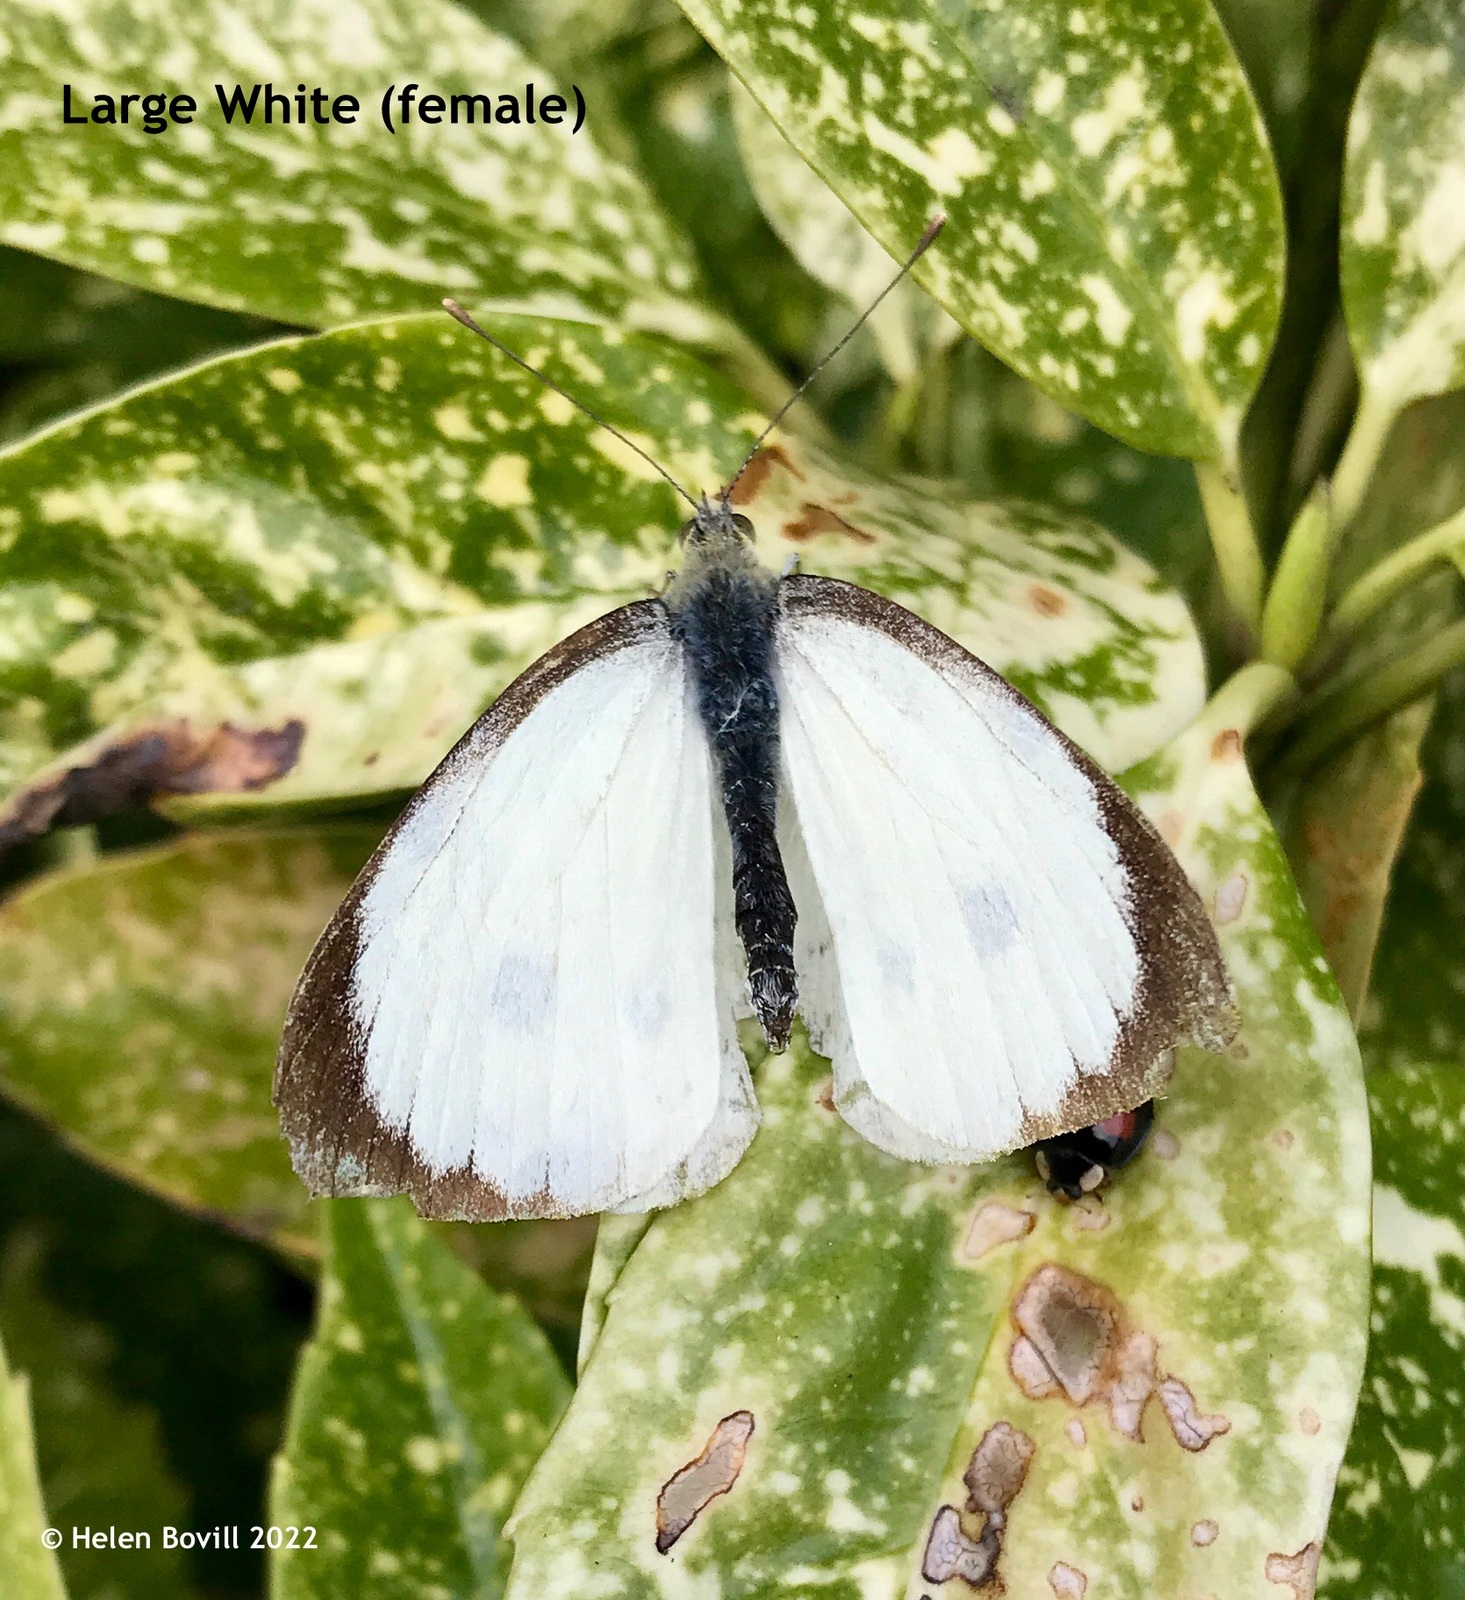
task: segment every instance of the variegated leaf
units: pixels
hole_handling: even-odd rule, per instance
[[[567,1400],[569,1383],[543,1336],[516,1301],[489,1291],[401,1201],[331,1201],[328,1210],[329,1243],[316,1333],[298,1368],[287,1436],[273,1473],[269,1517],[278,1526],[314,1529],[313,1545],[283,1546],[271,1556],[273,1600],[429,1600],[449,1596],[493,1600],[500,1594],[508,1556],[499,1539],[500,1525]]]
[[[0,1571],[5,1574],[9,1600],[67,1600],[56,1556],[41,1542],[47,1519],[41,1499],[33,1443],[27,1379],[11,1373],[0,1346]]]
[[[148,850],[114,854],[30,881],[0,905],[0,1090],[39,1116],[86,1156],[176,1203],[270,1240],[299,1257],[317,1249],[304,1189],[292,1172],[270,1095],[284,1012],[310,948],[382,832],[378,826],[343,824],[329,827],[187,836]],[[548,1326],[568,1335],[578,1318],[591,1240],[583,1223],[536,1222],[481,1228],[442,1225],[455,1250],[494,1286],[514,1290]]]
[[[9,0],[0,6],[0,66],[8,110],[0,134],[0,240],[162,292],[306,325],[333,325],[369,314],[427,309],[443,295],[653,321],[705,333],[706,318],[686,301],[694,266],[637,178],[597,148],[593,105],[577,134],[572,87],[556,85],[512,44],[444,0],[424,0],[406,9],[378,0],[352,0],[347,8],[317,0],[144,0],[120,9],[104,0],[61,0],[44,8]],[[136,104],[129,127],[63,124],[61,85],[86,115],[95,93],[137,89],[196,100],[192,123],[152,136],[142,130]],[[445,101],[437,126],[394,112],[394,133],[381,121],[383,93],[410,84]],[[539,104],[557,90],[570,108],[563,124],[497,121],[502,93],[524,102],[530,84]],[[265,83],[289,101],[264,125],[263,88],[251,124],[225,118],[214,89],[249,91]],[[353,123],[300,121],[296,84],[359,102]],[[450,98],[478,94],[487,102],[458,106],[456,124]]]
[[[53,1238],[42,1242],[41,1229],[12,1227],[0,1263],[0,1330],[13,1365],[28,1375],[40,1480],[49,1513],[65,1535],[56,1555],[70,1593],[81,1600],[198,1600],[185,1552],[162,1544],[163,1526],[189,1527],[189,1497],[167,1460],[158,1410],[125,1393],[113,1372],[120,1351],[107,1326],[60,1303],[48,1293],[42,1275],[46,1264],[58,1265]],[[154,1539],[150,1546],[128,1549],[72,1542],[71,1528],[147,1530]],[[0,1553],[0,1572],[10,1573]],[[76,1271],[74,1259],[61,1269]]]
[[[817,0],[790,11],[775,0],[681,0],[684,7],[792,143],[893,257],[909,253],[935,210],[949,214],[948,228],[915,275],[965,328],[1048,392],[1110,431],[1149,450],[1234,463],[1235,436],[1274,334],[1281,294],[1282,220],[1276,180],[1255,106],[1215,15],[1202,0],[1173,0],[1137,11],[1096,1],[1047,0],[1017,9],[984,0],[958,9],[925,0]]]
[[[749,178],[766,218],[808,274],[841,296],[852,309],[849,316],[864,312],[890,285],[897,267],[837,195],[804,161],[754,99],[733,80],[732,105],[738,143]],[[898,383],[910,383],[917,377],[925,344],[949,345],[961,330],[910,280],[898,284],[871,313],[868,325],[887,370]]]
[[[1319,1591],[1330,1600],[1413,1600],[1416,1596],[1452,1595],[1465,1586],[1465,1227],[1465,1190],[1460,1179],[1465,1127],[1465,942],[1459,911],[1465,868],[1465,683],[1448,683],[1425,753],[1427,780],[1398,866],[1362,1030],[1375,1144],[1373,1334],[1358,1419],[1346,1458]]]
[[[178,816],[395,794],[421,781],[483,706],[521,669],[582,621],[653,588],[675,558],[676,500],[650,466],[512,364],[444,319],[408,318],[264,349],[206,366],[53,431],[0,461],[0,610],[10,642],[0,665],[0,724],[10,797],[0,837],[19,838],[110,804],[167,793]],[[1204,693],[1200,645],[1183,603],[1108,535],[1054,513],[973,505],[948,485],[875,479],[848,463],[810,454],[791,442],[766,451],[739,483],[736,501],[756,520],[770,564],[799,552],[814,570],[863,581],[927,616],[1009,675],[1103,761],[1116,766],[1147,754],[1192,716]],[[691,358],[658,344],[540,319],[499,318],[500,334],[662,459],[695,492],[716,488],[743,458],[756,418],[740,395]]]
[[[606,1600],[705,1593],[857,1600],[963,1595],[1000,1580],[1011,1595],[1252,1597],[1310,1585],[1362,1368],[1367,1316],[1368,1144],[1359,1059],[1351,1028],[1240,755],[1241,738],[1220,713],[1205,718],[1133,781],[1213,909],[1242,1010],[1242,1034],[1225,1057],[1184,1051],[1150,1150],[1099,1205],[1059,1208],[1021,1157],[976,1169],[920,1169],[878,1155],[829,1110],[827,1066],[801,1048],[760,1067],[764,1127],[735,1173],[704,1198],[654,1218],[639,1242],[615,1228],[591,1295],[589,1360],[567,1418],[533,1474],[508,1529],[516,1547],[509,1599],[592,1592]]]
[[[1380,32],[1359,88],[1349,125],[1341,239],[1341,274],[1349,332],[1359,367],[1362,394],[1354,442],[1340,472],[1350,507],[1361,489],[1358,479],[1381,447],[1393,418],[1412,400],[1465,385],[1465,15],[1452,0],[1395,0]]]
[[[347,826],[292,834],[192,837],[146,851],[115,855],[30,881],[0,905],[0,1088],[101,1163],[189,1208],[229,1216],[238,1227],[303,1247],[314,1231],[303,1218],[308,1197],[292,1173],[270,1097],[275,1051],[286,1004],[310,947],[381,834],[375,827]]]

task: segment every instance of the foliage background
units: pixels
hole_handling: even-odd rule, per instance
[[[290,510],[303,471],[313,501],[348,521],[410,493],[438,508],[450,575],[421,552],[293,608],[248,585],[207,642],[211,672],[184,669],[111,721],[168,708],[330,707],[341,735],[303,763],[293,810],[205,792],[17,844],[0,866],[10,898],[0,914],[0,1331],[11,1371],[28,1375],[40,1493],[55,1524],[214,1527],[294,1513],[371,1529],[401,1568],[278,1562],[276,1593],[500,1593],[507,1565],[497,1529],[569,1390],[594,1224],[420,1231],[400,1210],[338,1207],[322,1225],[282,1169],[265,1099],[275,1017],[305,942],[442,734],[406,695],[358,737],[339,673],[274,686],[268,667],[328,644],[357,650],[386,684],[398,639],[414,685],[434,683],[436,721],[462,726],[516,663],[657,575],[660,490],[632,483],[609,540],[590,539],[625,468],[522,430],[545,510],[501,537],[521,550],[515,585],[472,555],[482,530],[438,491],[486,442],[447,434],[440,479],[352,479],[362,458],[409,461],[421,421],[490,391],[512,416],[524,393],[434,328],[347,333],[246,368],[213,368],[131,404],[142,438],[107,439],[105,419],[23,446],[52,420],[209,357],[498,283],[512,313],[571,282],[578,317],[664,335],[672,381],[588,331],[544,357],[585,386],[588,358],[615,405],[680,470],[712,479],[747,431],[739,389],[766,406],[825,349],[888,271],[889,259],[789,149],[788,138],[893,253],[919,233],[930,197],[796,101],[759,7],[484,3],[473,21],[445,5],[393,21],[392,48],[450,74],[512,79],[524,55],[587,93],[595,147],[549,240],[543,284],[514,261],[543,231],[522,188],[476,212],[454,197],[446,139],[407,145],[386,270],[361,269],[331,217],[333,184],[360,184],[361,170],[281,182],[257,149],[219,161],[164,140],[66,145],[25,109],[87,63],[82,23],[115,30],[108,45],[141,70],[175,30],[197,48],[234,15],[334,82],[330,24],[302,5],[219,8],[0,8],[7,175],[0,183],[0,438],[10,442],[4,505],[40,527],[45,496],[122,483],[151,440],[198,449],[218,482],[243,460],[283,501],[238,482],[231,493],[298,545],[332,555],[331,527]],[[1419,220],[1444,171],[1465,172],[1465,42],[1445,3],[1226,4],[1152,7],[1156,27],[1199,52],[1164,98],[1188,177],[1149,238],[1155,278],[1189,239],[1226,266],[1243,310],[1190,355],[1106,379],[1096,366],[1060,406],[1056,379],[966,285],[986,280],[985,241],[940,296],[987,350],[909,285],[816,389],[795,455],[830,495],[853,484],[880,535],[871,553],[819,545],[817,563],[952,615],[1117,768],[1150,754],[1198,708],[1199,660],[1171,641],[1164,600],[1116,599],[1067,555],[1078,515],[1110,529],[1192,604],[1214,685],[1261,643],[1304,682],[1291,726],[1260,725],[1251,753],[1298,885],[1361,1031],[1375,1146],[1374,1338],[1322,1574],[1328,1595],[1465,1594],[1459,972],[1465,697],[1446,671],[1460,655],[1455,515],[1465,503],[1465,250]],[[59,1571],[71,1596],[256,1596],[268,1577],[257,1554],[64,1552]],[[1056,215],[1013,295],[1052,321],[1031,343],[1048,355],[1084,341],[1060,322],[1085,253],[1108,249],[1080,207]],[[37,681],[8,664],[7,778],[99,735],[98,701],[47,679],[43,727],[24,711]],[[1036,87],[1067,8],[1040,8],[1036,47],[993,6],[964,13],[985,48],[987,120]],[[1251,1293],[1286,1301],[1255,1264],[1288,1246],[1326,1266],[1325,1217],[1351,1202],[1333,1145],[1308,1211],[1300,1194],[1271,1239],[1254,1210],[1226,1223],[1254,1252]],[[1037,651],[1001,637],[1013,594],[1038,579],[1113,615],[1098,647]],[[184,531],[108,590],[119,635],[147,643],[198,564]],[[621,1348],[635,1347],[645,1279],[709,1209],[667,1219],[618,1282],[634,1237],[602,1239],[591,1302],[596,1317],[618,1283]],[[1319,655],[1310,614],[1419,536],[1391,604]],[[313,429],[310,396],[369,385],[396,339],[412,377],[397,415]],[[70,547],[7,546],[8,627],[22,633],[36,588],[92,561],[78,518]],[[413,1499],[417,1478],[367,1475],[340,1440],[376,1426],[386,1448],[431,1440],[446,1489]],[[571,1416],[550,1489],[532,1487],[520,1513],[526,1551],[557,1544],[556,1508],[586,1443]],[[1348,1106],[1346,1061],[1312,1081],[1278,1049],[1268,1102]],[[956,479],[970,497],[1029,505],[966,520],[882,479],[902,470]],[[1091,5],[1111,85],[1153,44],[1110,6]],[[162,195],[189,199],[166,269],[142,241]],[[1180,793],[1191,770],[1181,746],[1131,780],[1140,792]],[[977,1177],[960,1206],[1024,1193],[1017,1163]],[[1332,478],[1337,548],[1300,511],[1318,477]],[[946,1276],[939,1291],[990,1317],[1008,1290]],[[723,1211],[791,1200],[754,1170]],[[323,1226],[339,1276],[305,1358],[316,1309]],[[611,192],[626,206],[645,260],[594,209]],[[1256,140],[1233,49],[1261,108],[1279,187]],[[79,1008],[53,980],[83,960],[93,989]],[[521,157],[536,175],[564,157],[553,136]],[[10,1450],[23,1391],[1,1374]],[[470,1307],[462,1346],[440,1324],[447,1304]],[[1115,1285],[1153,1265],[1099,1255]],[[1213,1106],[1189,1134],[1187,1152],[1227,1122]],[[1145,1173],[1113,1203],[1145,1216]],[[274,431],[304,460],[265,468]],[[1277,857],[1269,915],[1294,904]],[[391,775],[366,770],[377,740],[397,753]],[[0,1508],[25,1503],[8,1456]],[[1257,1479],[1204,1490],[1257,1502]],[[211,538],[226,501],[190,511]],[[443,1334],[439,1363],[422,1358],[424,1326]],[[1278,578],[1262,625],[1262,564]],[[506,1451],[506,1414],[532,1419]],[[39,1565],[26,1595],[59,1592]],[[781,134],[727,71],[750,82]],[[980,553],[953,579],[952,549]],[[522,1592],[554,1592],[534,1566]],[[1359,107],[1354,89],[1383,28]],[[1294,927],[1284,965],[1312,938]]]

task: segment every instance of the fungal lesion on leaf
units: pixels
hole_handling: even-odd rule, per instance
[[[1265,1576],[1272,1583],[1291,1587],[1294,1600],[1314,1600],[1321,1549],[1316,1540],[1291,1555],[1275,1552],[1268,1555],[1265,1566]]]
[[[226,722],[200,729],[182,720],[160,721],[90,745],[77,760],[19,790],[0,812],[0,853],[53,828],[87,825],[128,807],[166,796],[257,791],[284,777],[297,763],[306,728],[301,719],[289,718],[277,727],[247,728]]]
[[[755,1426],[754,1413],[741,1409],[721,1418],[700,1454],[667,1478],[657,1497],[655,1547],[660,1554],[667,1554],[712,1500],[731,1491],[741,1473]]]
[[[1077,1408],[1095,1401],[1107,1407],[1112,1427],[1124,1436],[1143,1443],[1142,1416],[1151,1397],[1157,1397],[1178,1445],[1197,1453],[1231,1428],[1224,1414],[1202,1412],[1189,1386],[1179,1377],[1162,1373],[1157,1366],[1158,1344],[1153,1335],[1137,1327],[1116,1296],[1107,1287],[1055,1263],[1047,1263],[1030,1274],[1014,1302],[1012,1316],[1017,1332],[1009,1352],[1008,1371],[1026,1397],[1037,1400],[1061,1393]]]
[[[855,525],[842,515],[828,506],[806,501],[801,504],[798,517],[784,522],[781,530],[784,537],[792,542],[805,542],[825,533],[839,534],[860,544],[871,545],[877,542],[875,535]]]
[[[1030,1436],[1003,1420],[989,1427],[978,1444],[962,1477],[969,1493],[964,1507],[965,1517],[984,1519],[975,1535],[967,1530],[963,1512],[948,1504],[941,1506],[933,1519],[922,1561],[922,1576],[927,1582],[941,1584],[957,1577],[974,1589],[989,1589],[999,1594],[1003,1587],[998,1568],[1009,1508],[1024,1484],[1036,1447]]]

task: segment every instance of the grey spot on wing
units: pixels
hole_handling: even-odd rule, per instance
[[[976,953],[985,960],[1003,953],[1017,940],[1020,930],[1016,911],[1009,897],[999,884],[990,883],[967,888],[961,892],[961,907]]]
[[[906,995],[913,992],[915,966],[914,957],[909,948],[883,941],[878,950],[878,959],[883,979],[891,987]]]
[[[623,1013],[635,1034],[649,1041],[658,1038],[665,1028],[670,1011],[669,997],[665,985],[658,984],[650,988],[637,987],[624,999]]]
[[[504,1026],[511,1030],[528,1035],[540,1031],[549,1017],[554,1002],[555,976],[553,964],[542,957],[511,952],[502,960],[489,999],[490,1008]]]

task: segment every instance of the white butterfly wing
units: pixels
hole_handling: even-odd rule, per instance
[[[410,1192],[423,1214],[477,1217],[550,1216],[667,1204],[715,1183],[736,1161],[756,1128],[757,1112],[731,1014],[720,1004],[716,964],[712,768],[680,647],[671,637],[663,607],[649,601],[603,617],[536,664],[501,697],[425,784],[360,877],[312,956],[287,1019],[275,1092],[298,1171],[318,1193]]]
[[[927,1161],[975,1162],[1134,1106],[1169,1076],[1164,1052],[1183,1035],[1218,1044],[1229,1026],[1229,986],[1205,912],[1168,850],[1118,790],[1004,681],[934,628],[868,591],[828,580],[795,577],[784,582],[776,650],[786,791],[785,859],[800,917],[796,957],[803,1014],[815,1047],[834,1061],[836,1104],[855,1129],[892,1154]]]

